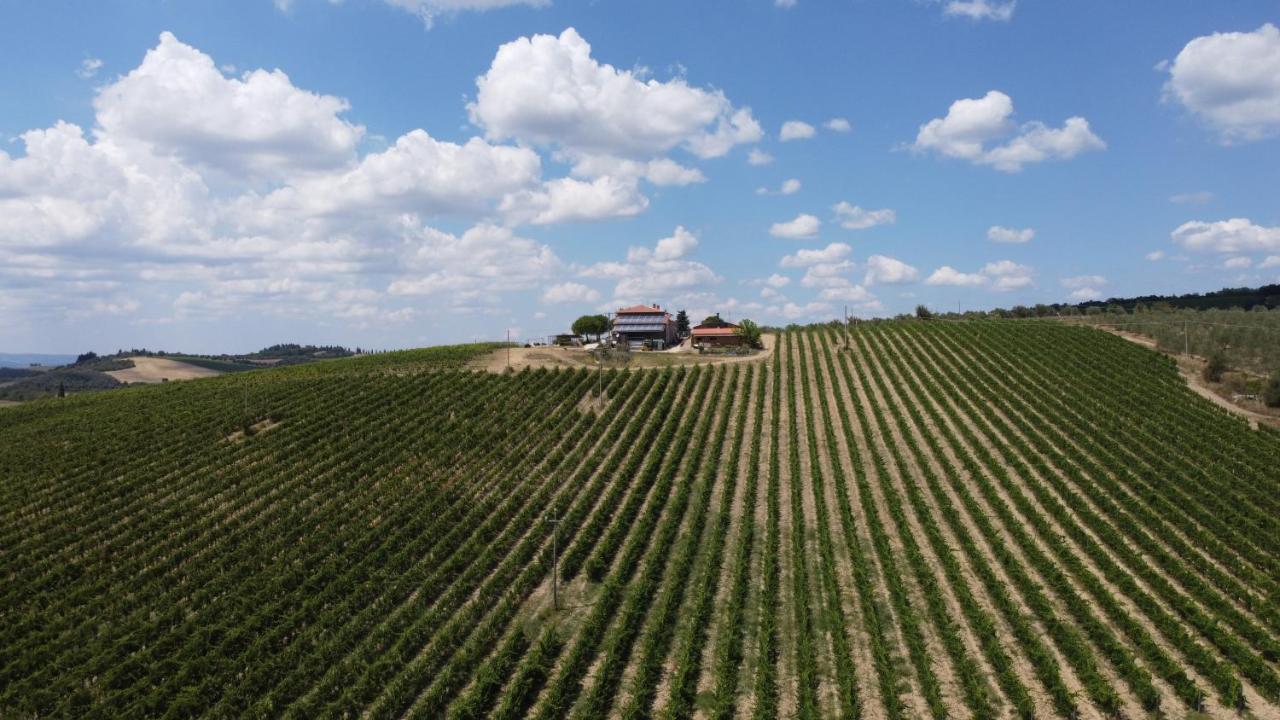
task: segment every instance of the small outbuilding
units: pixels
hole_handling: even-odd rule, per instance
[[[701,349],[719,347],[734,347],[748,345],[746,340],[738,331],[740,326],[719,319],[717,314],[715,322],[705,322],[691,329],[691,343],[693,347]]]

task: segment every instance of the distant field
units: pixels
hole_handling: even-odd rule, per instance
[[[1170,358],[1098,330],[1049,322],[909,322],[792,328],[761,361],[603,373],[606,403],[583,403],[598,381],[592,369],[543,369],[504,374],[461,370],[496,349],[494,344],[409,351],[26,404],[0,412],[0,717],[436,718],[1109,717],[1280,717],[1280,432],[1253,429],[1187,389]],[[552,608],[553,529],[561,609]]]
[[[220,371],[181,360],[166,358],[140,356],[127,358],[132,366],[124,369],[107,371],[107,373],[120,382],[131,383],[155,383],[173,380],[183,380],[218,376]]]
[[[1101,315],[1083,316],[1074,321],[1105,324],[1123,330],[1139,333],[1153,338],[1162,350],[1179,354],[1185,350],[1202,358],[1221,353],[1232,367],[1264,376],[1280,370],[1280,310],[1185,310],[1119,315]]]

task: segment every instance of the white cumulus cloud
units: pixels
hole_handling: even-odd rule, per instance
[[[867,210],[847,202],[841,201],[832,207],[842,228],[854,230],[867,229],[879,225],[896,223],[896,211],[888,209]]]
[[[688,254],[698,246],[697,236],[679,225],[671,235],[656,242],[653,247],[630,247],[625,261],[602,262],[578,269],[582,277],[617,280],[611,303],[622,305],[651,302],[671,297],[673,293],[682,293],[706,289],[721,282],[722,278],[705,264],[688,258]]]
[[[601,297],[599,291],[580,283],[567,282],[554,285],[546,289],[542,295],[542,302],[559,304],[566,303],[590,303],[597,302]]]
[[[1270,252],[1280,251],[1280,227],[1269,227],[1257,225],[1245,218],[1234,218],[1215,222],[1191,221],[1183,224],[1171,233],[1173,241],[1189,250],[1229,253]]]
[[[864,284],[869,286],[877,284],[897,284],[913,282],[918,279],[919,271],[914,267],[894,258],[881,255],[871,255],[866,262],[867,270],[864,280]]]
[[[815,128],[811,125],[805,122],[797,120],[789,120],[784,122],[779,133],[779,139],[784,142],[812,138],[815,134]]]
[[[845,243],[830,243],[823,249],[802,249],[792,254],[784,256],[780,262],[780,266],[789,268],[806,267],[821,264],[835,263],[846,259],[853,249]]]
[[[1035,230],[1031,228],[1027,228],[1019,229],[1000,226],[991,226],[987,232],[988,239],[994,242],[1001,243],[1026,243],[1033,239],[1035,235]]]
[[[824,127],[834,132],[845,133],[850,132],[852,129],[851,123],[845,118],[841,117],[836,117],[828,120],[824,123]]]
[[[933,151],[947,157],[964,159],[977,164],[988,165],[1003,172],[1019,172],[1025,165],[1052,159],[1069,159],[1083,152],[1106,149],[1105,143],[1092,132],[1087,121],[1081,117],[1069,117],[1061,128],[1055,129],[1037,121],[1017,125],[1012,122],[1013,104],[1009,95],[993,90],[981,98],[956,100],[950,107],[945,117],[933,119],[921,126],[912,148],[920,152]]]
[[[354,164],[356,147],[365,129],[338,117],[350,107],[345,99],[298,89],[281,70],[255,70],[237,78],[225,78],[209,56],[178,40],[172,33],[163,32],[157,46],[148,52],[140,66],[101,90],[93,103],[101,132],[119,143],[140,144],[159,154],[173,156],[193,165],[217,168],[232,174],[278,179],[305,172],[340,168]]]
[[[776,237],[792,239],[804,239],[816,236],[821,226],[821,221],[815,216],[802,213],[792,220],[772,224],[769,230],[770,234]]]
[[[924,282],[928,285],[939,286],[948,286],[969,287],[984,285],[988,278],[984,275],[977,273],[963,273],[949,266],[944,265],[935,270]]]
[[[772,163],[774,158],[769,154],[757,148],[752,148],[748,153],[748,164],[755,166],[762,166]]]
[[[476,80],[478,93],[468,108],[472,122],[482,127],[490,140],[512,140],[557,147],[574,154],[599,154],[638,159],[652,159],[681,145],[701,158],[723,155],[737,144],[757,142],[764,134],[748,109],[735,109],[722,92],[690,86],[683,78],[660,81],[598,62],[591,54],[591,46],[574,28],[565,29],[559,36],[541,35],[520,38],[500,46],[487,72]]]
[[[1192,39],[1166,67],[1170,76],[1165,86],[1165,97],[1180,104],[1215,130],[1222,141],[1228,143],[1258,140],[1280,133],[1280,30],[1270,22],[1251,32],[1224,32],[1199,37]]]
[[[1033,271],[1030,267],[1007,260],[986,263],[981,272],[993,279],[993,288],[998,291],[1006,291],[1023,288],[1030,285],[1033,281],[1032,277]]]
[[[698,241],[695,235],[687,230],[682,226],[677,226],[672,235],[661,239],[657,242],[653,255],[655,259],[662,261],[673,260],[683,257],[697,247]]]

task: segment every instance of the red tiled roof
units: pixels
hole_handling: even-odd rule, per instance
[[[692,335],[695,337],[714,337],[733,336],[737,334],[737,326],[721,327],[705,327],[699,326],[692,329]]]
[[[625,308],[620,308],[617,312],[617,314],[667,314],[660,308],[644,305],[637,305]]]

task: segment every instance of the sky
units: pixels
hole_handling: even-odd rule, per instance
[[[1280,281],[1280,8],[1274,1],[816,0],[611,1],[537,0],[317,0],[0,2],[0,352],[74,352],[136,347],[205,353],[249,351],[278,342],[397,348],[505,337],[526,341],[566,330],[575,317],[639,303],[772,324],[895,315],[921,304],[943,311],[1215,289]]]

